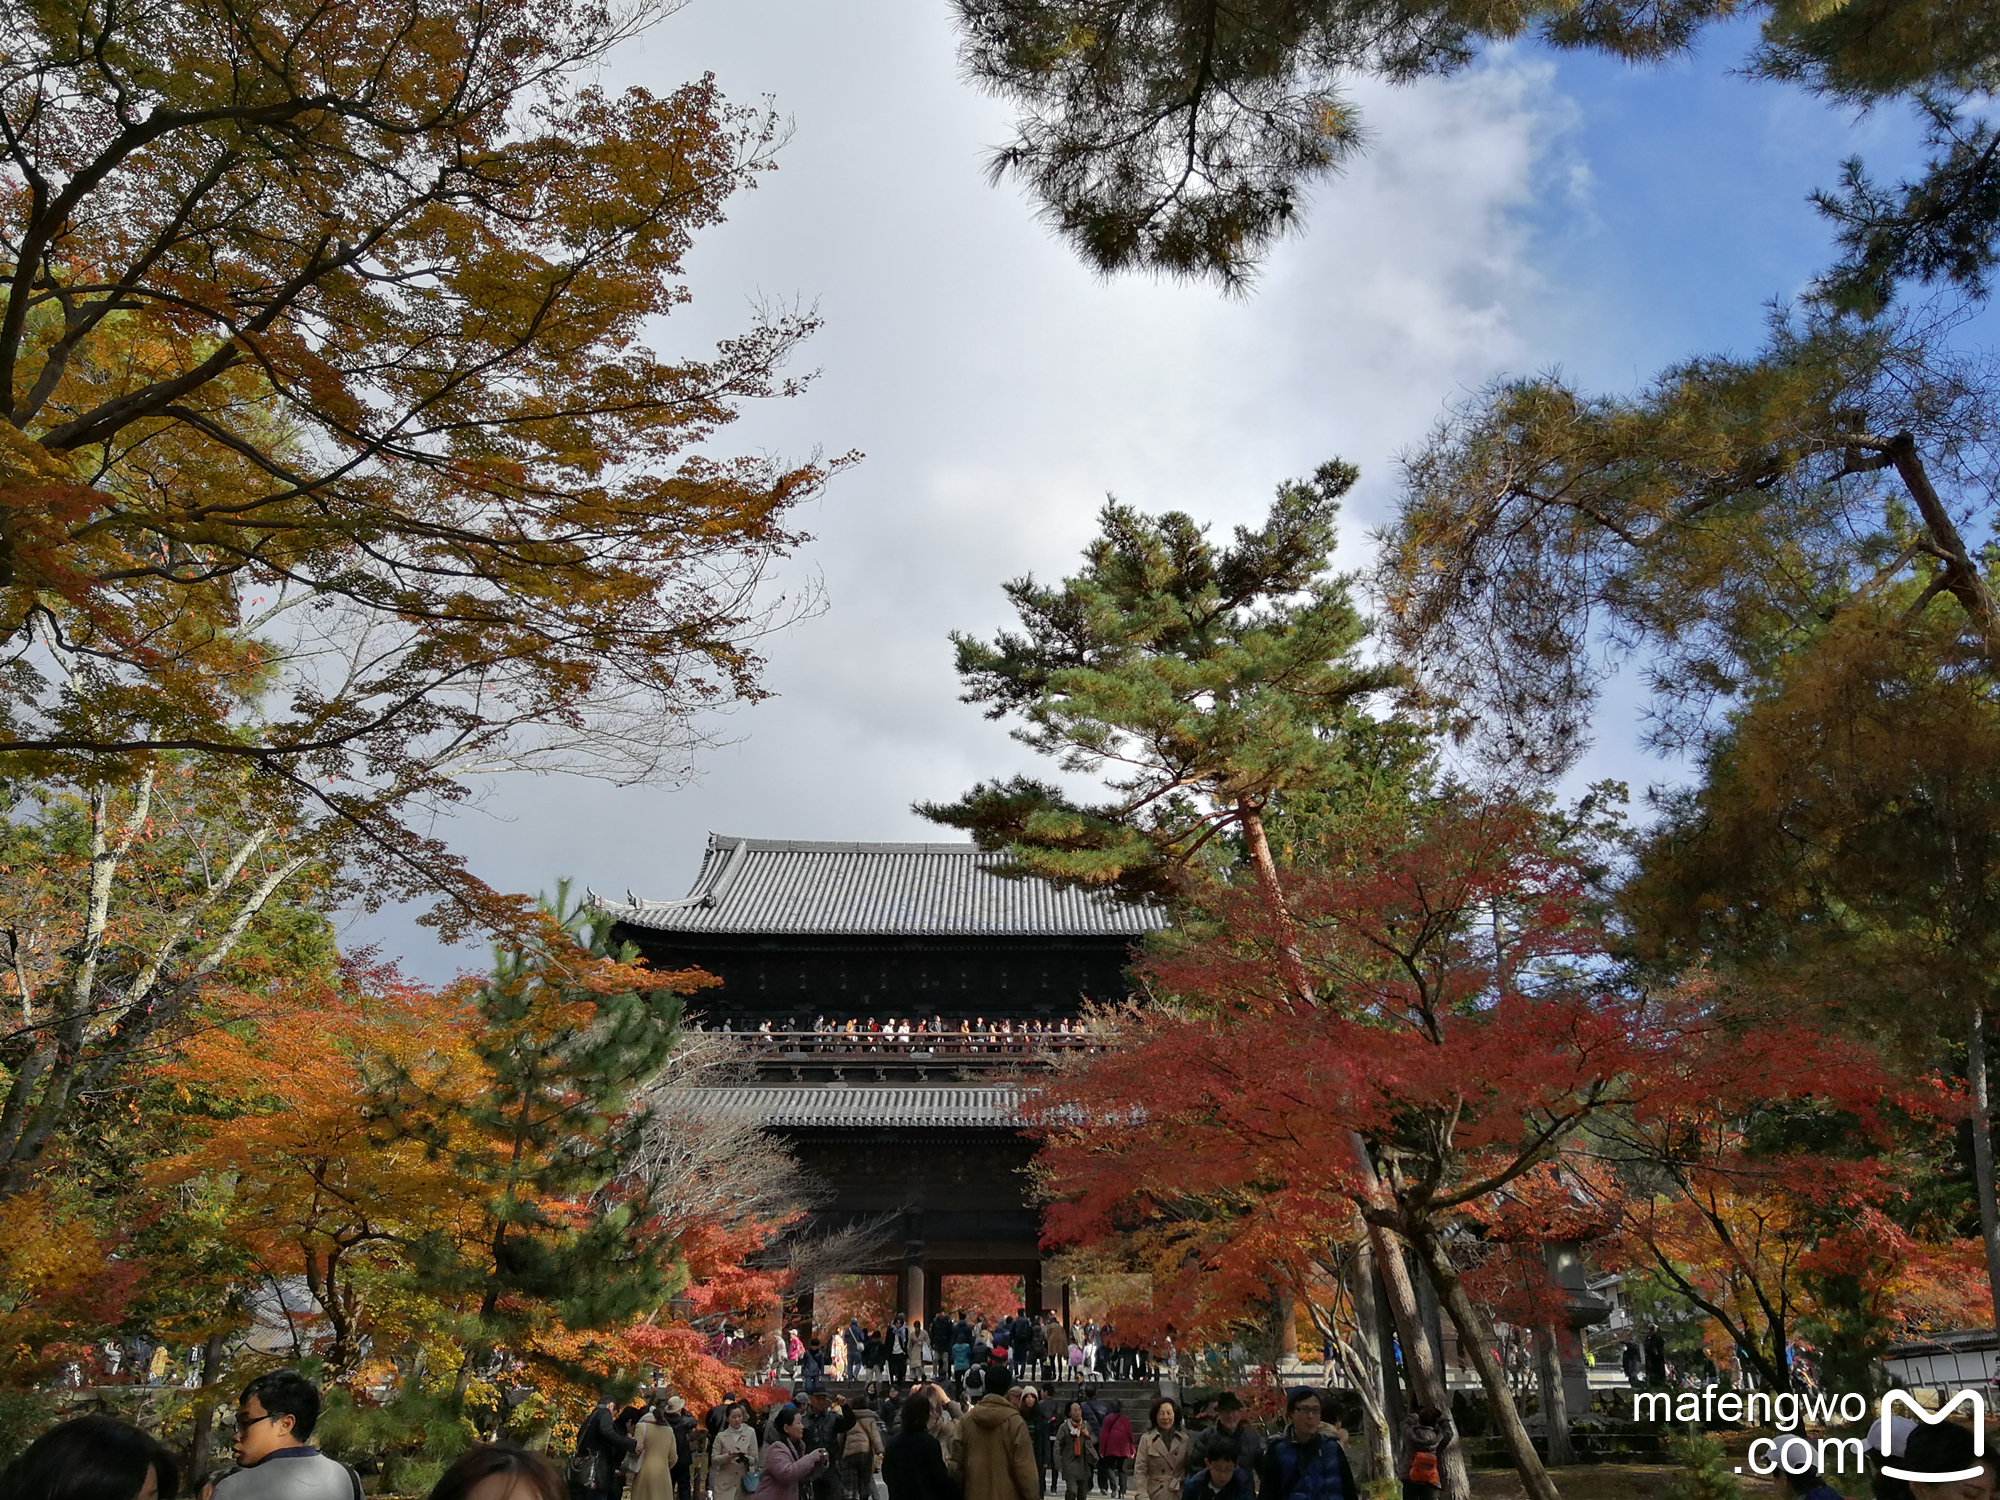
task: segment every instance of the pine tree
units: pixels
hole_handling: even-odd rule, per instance
[[[1174,511],[1153,518],[1113,500],[1104,507],[1082,571],[1050,588],[1027,576],[1004,585],[1025,629],[988,642],[953,633],[966,701],[988,705],[988,717],[1020,719],[1014,735],[1073,775],[1097,775],[1110,795],[1105,801],[1084,803],[1053,783],[1023,777],[980,785],[953,804],[919,803],[921,815],[969,831],[984,848],[1005,849],[1021,869],[1062,883],[1113,889],[1127,897],[1175,897],[1223,864],[1232,838],[1268,891],[1276,880],[1264,820],[1268,808],[1289,794],[1337,792],[1383,763],[1407,763],[1408,730],[1370,719],[1364,705],[1396,679],[1359,655],[1367,625],[1353,604],[1347,579],[1330,572],[1339,502],[1358,476],[1352,466],[1330,461],[1308,482],[1282,484],[1262,528],[1237,528],[1233,546],[1216,547],[1190,515]]]
[[[1667,1444],[1668,1458],[1682,1468],[1669,1489],[1670,1500],[1746,1500],[1743,1486],[1732,1471],[1723,1444],[1706,1434],[1675,1439]]]
[[[426,1278],[461,1292],[472,1308],[460,1389],[492,1346],[514,1343],[552,1318],[570,1330],[604,1329],[662,1306],[681,1277],[670,1246],[633,1231],[646,1210],[641,1189],[625,1190],[617,1179],[632,1156],[644,1117],[629,1108],[638,1089],[659,1073],[673,1047],[688,975],[649,973],[630,950],[610,951],[607,928],[592,928],[588,908],[571,902],[566,881],[541,908],[540,932],[533,940],[496,951],[493,970],[470,998],[477,1017],[471,1044],[489,1086],[442,1102],[430,1118],[403,1122],[427,1133],[433,1150],[449,1155],[460,1173],[484,1185],[483,1227],[471,1234],[433,1237],[419,1258]]]

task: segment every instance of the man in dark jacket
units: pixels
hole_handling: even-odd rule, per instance
[[[1341,1445],[1321,1424],[1322,1405],[1319,1393],[1309,1387],[1291,1390],[1287,1402],[1288,1427],[1270,1442],[1260,1465],[1258,1489],[1261,1500],[1361,1500]]]
[[[1017,1382],[1026,1381],[1029,1377],[1034,1326],[1027,1316],[1025,1308],[1019,1308],[1011,1324],[1008,1345],[1013,1358],[1014,1372]]]
[[[937,1318],[933,1320],[928,1331],[934,1366],[941,1380],[951,1367],[951,1351],[954,1340],[955,1325],[951,1315],[941,1310]]]
[[[1656,1324],[1649,1324],[1642,1346],[1645,1380],[1650,1387],[1663,1388],[1667,1385],[1666,1353],[1664,1338]]]
[[[1235,1455],[1235,1462],[1246,1486],[1252,1485],[1266,1447],[1263,1435],[1247,1421],[1242,1402],[1233,1392],[1225,1391],[1215,1401],[1216,1418],[1213,1425],[1194,1440],[1189,1457],[1190,1468],[1205,1464],[1209,1453],[1227,1445]]]
[[[808,1410],[803,1413],[803,1439],[807,1449],[821,1448],[837,1460],[843,1449],[846,1434],[854,1426],[857,1419],[844,1400],[831,1401],[824,1391],[815,1390],[811,1393]],[[815,1500],[833,1500],[839,1491],[839,1475],[837,1462],[822,1469],[811,1481],[811,1493]],[[802,1491],[801,1500],[808,1500]]]
[[[675,1461],[670,1470],[676,1500],[693,1500],[691,1493],[691,1476],[693,1453],[692,1437],[697,1428],[697,1420],[687,1411],[685,1399],[675,1394],[667,1400],[664,1421],[672,1431],[675,1441]]]
[[[609,1393],[603,1395],[579,1431],[576,1450],[579,1455],[593,1454],[597,1456],[595,1483],[584,1491],[593,1500],[608,1500],[623,1457],[636,1450],[636,1439],[618,1430],[615,1413],[617,1402]]]
[[[1080,1404],[1083,1418],[1089,1427],[1094,1438],[1099,1435],[1103,1419],[1109,1408],[1108,1404],[1099,1400],[1095,1385],[1087,1385],[1082,1388]]]
[[[616,1415],[613,1424],[619,1432],[632,1439],[636,1449],[635,1427],[639,1419],[646,1411],[648,1403],[644,1397],[635,1394]],[[611,1475],[610,1492],[611,1500],[621,1500],[627,1487],[628,1476],[621,1465],[613,1465]]]

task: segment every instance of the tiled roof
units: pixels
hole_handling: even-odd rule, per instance
[[[1016,1088],[992,1086],[868,1086],[825,1084],[800,1086],[749,1086],[691,1089],[686,1092],[694,1111],[706,1115],[753,1115],[766,1125],[781,1127],[915,1128],[1012,1127],[1020,1125],[1020,1092]]]
[[[637,927],[680,932],[961,936],[1136,936],[1168,925],[1160,908],[1118,901],[1105,894],[1059,887],[1037,878],[1010,879],[995,872],[1003,856],[983,853],[970,843],[835,843],[748,839],[711,833],[703,863],[689,894],[679,901],[612,901],[593,896],[597,908],[617,920]]]

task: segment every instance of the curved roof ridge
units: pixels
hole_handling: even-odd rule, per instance
[[[621,903],[592,896],[598,908],[617,921],[654,930],[715,933],[916,936],[1087,936],[1135,938],[1168,925],[1164,911],[1158,904],[1123,900],[1106,891],[1059,886],[1045,878],[1000,874],[1004,856],[969,843],[911,843],[754,839],[711,832],[700,869],[686,897],[668,901],[631,898]]]

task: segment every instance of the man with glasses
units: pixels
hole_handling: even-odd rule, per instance
[[[1322,1403],[1318,1390],[1297,1387],[1287,1395],[1287,1429],[1268,1445],[1259,1468],[1258,1491],[1261,1500],[1361,1500],[1343,1450],[1336,1437],[1322,1426]]]
[[[353,1470],[323,1454],[309,1442],[322,1405],[317,1387],[294,1370],[278,1370],[259,1377],[246,1386],[238,1403],[232,1446],[239,1467],[210,1486],[213,1500],[361,1500],[361,1484]]]

